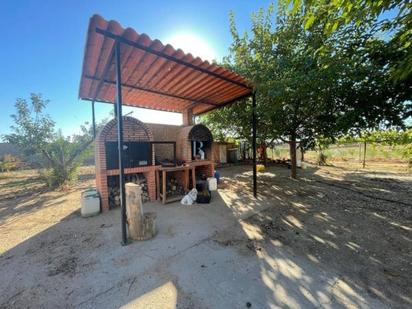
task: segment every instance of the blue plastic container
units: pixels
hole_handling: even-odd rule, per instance
[[[214,173],[214,177],[217,179],[217,183],[221,182],[220,181],[220,172],[219,171],[215,171]]]

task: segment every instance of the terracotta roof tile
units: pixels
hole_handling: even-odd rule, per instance
[[[123,104],[138,107],[177,112],[182,112],[188,108],[193,108],[193,114],[199,114],[220,107],[236,99],[249,95],[252,91],[252,85],[243,77],[225,68],[185,53],[179,49],[174,49],[170,44],[164,45],[158,40],[152,40],[146,33],[139,34],[131,28],[122,28],[120,24],[115,21],[107,21],[95,14],[90,20],[87,36],[79,94],[79,99],[92,100],[115,103],[115,85],[114,48],[115,38],[121,39],[121,65]],[[97,29],[104,30],[106,35],[98,33]]]

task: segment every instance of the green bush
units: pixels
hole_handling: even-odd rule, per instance
[[[56,187],[65,185],[73,181],[76,177],[78,168],[83,161],[88,152],[89,147],[92,141],[92,132],[91,127],[81,126],[82,134],[71,137],[64,137],[60,131],[56,133],[54,121],[46,114],[44,114],[44,110],[48,103],[40,94],[31,94],[30,99],[30,103],[24,99],[17,99],[15,105],[17,113],[12,115],[15,124],[11,128],[11,133],[3,136],[4,140],[19,147],[27,157],[35,155],[42,158],[39,162],[42,168],[41,173],[45,182],[51,187]],[[8,163],[4,163],[2,168],[7,169],[11,165]]]
[[[19,158],[9,154],[7,154],[3,156],[3,157],[0,161],[0,172],[7,172],[11,171],[16,170],[22,167],[22,163],[20,159]]]
[[[67,185],[73,182],[77,177],[78,168],[79,168],[84,160],[89,154],[88,149],[91,141],[76,140],[72,141],[68,138],[63,137],[60,133],[52,142],[51,141],[43,152],[47,159],[46,169],[41,172],[42,177],[49,187],[58,187]]]
[[[327,165],[327,158],[328,156],[322,152],[320,152],[318,156],[318,162],[317,162],[319,166],[322,166]]]

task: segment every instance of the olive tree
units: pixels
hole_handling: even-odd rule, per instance
[[[11,127],[12,133],[3,136],[4,140],[19,147],[26,156],[31,155],[40,155],[41,159],[39,162],[42,168],[41,172],[46,183],[51,187],[56,187],[64,185],[68,183],[76,177],[78,168],[87,153],[86,151],[93,140],[89,131],[83,126],[83,134],[72,137],[64,137],[60,131],[55,132],[55,122],[44,111],[49,101],[42,98],[41,94],[31,94],[30,98],[30,102],[22,98],[17,99],[15,105],[16,109],[16,113],[11,116],[15,122]]]

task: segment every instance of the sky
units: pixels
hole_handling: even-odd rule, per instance
[[[91,102],[78,100],[78,93],[86,34],[89,18],[94,14],[98,14],[107,20],[114,19],[124,27],[132,27],[139,33],[145,32],[153,39],[157,38],[165,44],[170,43],[176,48],[180,48],[202,58],[221,60],[226,54],[231,41],[229,29],[229,11],[234,12],[239,31],[243,32],[249,28],[251,14],[262,7],[268,7],[270,0],[253,1],[243,0],[232,1],[224,0],[192,1],[131,1],[87,0],[56,1],[42,0],[32,1],[0,0],[0,26],[2,33],[0,76],[0,135],[9,133],[12,122],[10,115],[15,112],[14,104],[17,98],[29,98],[31,93],[40,93],[50,101],[46,111],[56,123],[56,128],[62,129],[63,134],[68,135],[78,132],[80,125],[87,121],[91,121]],[[182,119],[180,114],[124,107],[123,114],[133,111],[132,116],[146,122],[181,124]],[[97,121],[107,117],[114,105],[99,103],[95,105]]]

